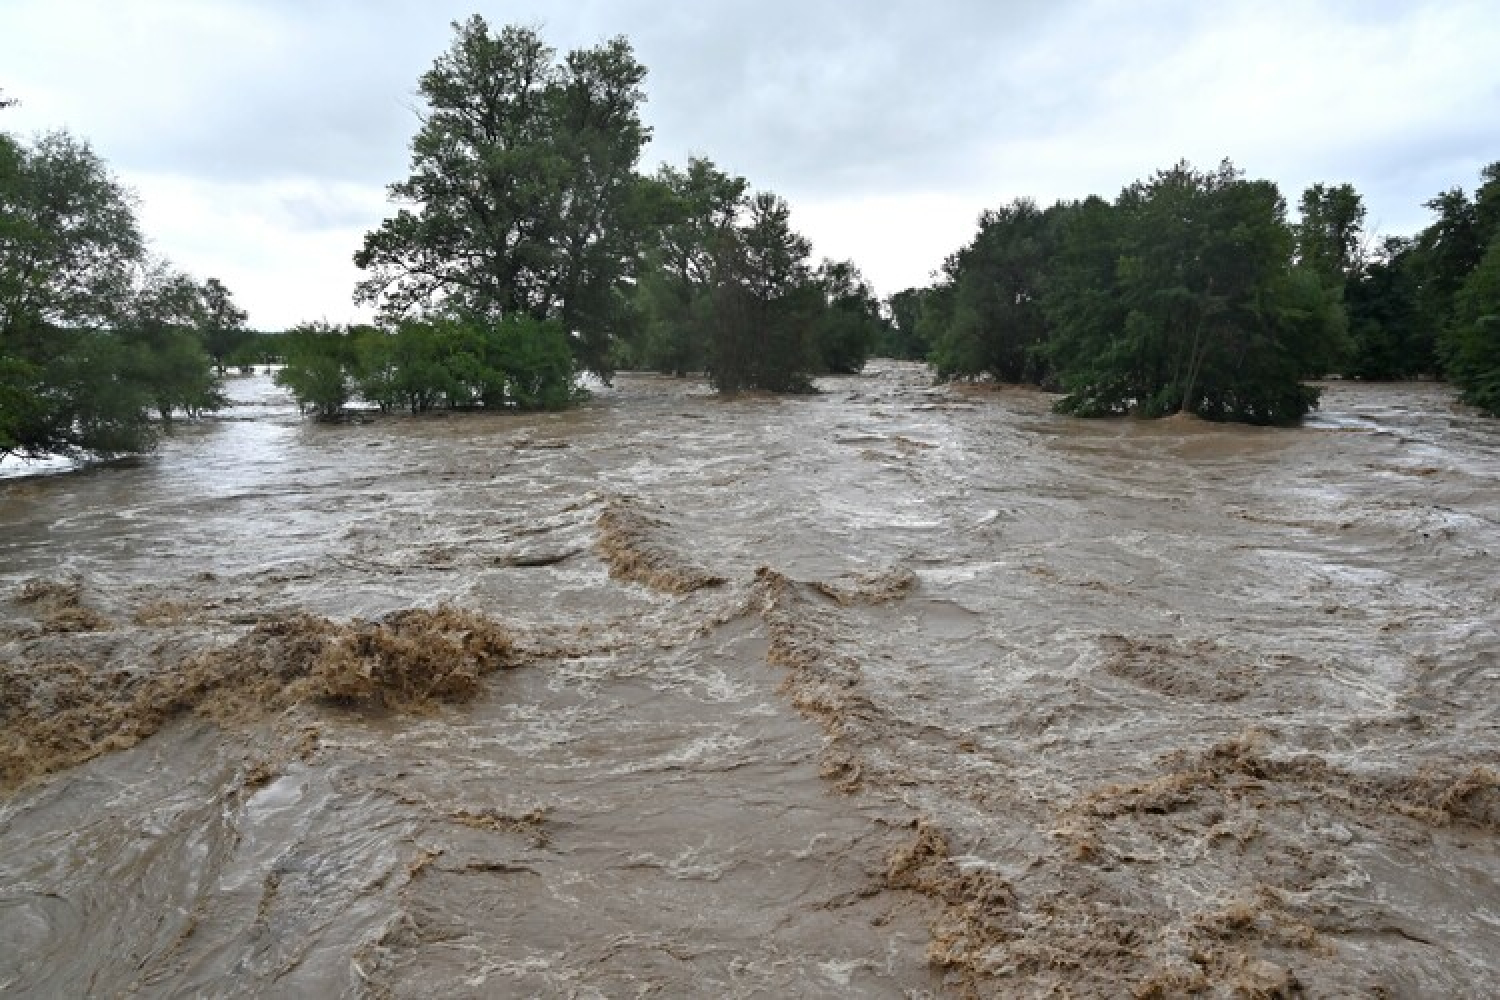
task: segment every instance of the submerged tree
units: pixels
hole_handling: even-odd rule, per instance
[[[949,314],[933,342],[932,358],[940,378],[986,374],[1005,382],[1041,382],[1047,372],[1043,349],[1050,332],[1042,301],[1048,270],[1055,256],[1054,243],[1058,217],[1067,209],[1061,204],[1043,212],[1031,199],[1021,198],[1000,209],[981,213],[977,236],[945,262],[942,275],[953,288]]]
[[[758,388],[774,392],[806,392],[812,389],[811,374],[819,368],[810,328],[825,303],[808,263],[810,243],[790,226],[790,208],[784,199],[770,192],[759,192],[747,200],[743,220],[714,247],[712,287],[708,304],[710,380],[721,393]]]
[[[645,72],[622,37],[560,59],[533,29],[510,26],[495,33],[478,14],[455,28],[452,46],[418,82],[426,110],[412,145],[411,177],[390,187],[392,200],[407,205],[366,237],[354,263],[369,274],[358,286],[356,300],[379,304],[389,319],[439,307],[493,320],[516,316],[559,322],[568,332],[580,366],[607,374],[610,339],[623,314],[625,281],[633,267],[641,232],[633,213],[639,180],[633,171],[650,133],[640,118]]]
[[[734,240],[737,221],[745,204],[748,187],[746,180],[721,171],[708,159],[692,158],[685,171],[664,164],[652,180],[655,197],[654,223],[633,299],[641,323],[636,335],[635,358],[644,366],[670,374],[682,375],[707,370],[709,346],[707,336],[716,275],[715,256]]]
[[[1132,412],[1152,416],[1186,411],[1206,418],[1260,423],[1295,423],[1316,401],[1317,393],[1300,380],[1328,370],[1343,349],[1343,315],[1313,272],[1292,267],[1292,235],[1279,192],[1270,181],[1248,181],[1226,160],[1216,171],[1199,172],[1184,162],[1125,189],[1111,210],[1093,204],[1068,232],[1065,262],[1048,295],[1057,331],[1050,348],[1070,395],[1060,404],[1063,411],[1087,414]]]
[[[0,455],[104,457],[149,449],[157,431],[151,417],[216,408],[223,403],[197,340],[199,289],[191,280],[149,260],[135,216],[133,198],[86,143],[65,133],[52,133],[26,146],[0,133]]]
[[[930,344],[921,327],[924,304],[931,291],[927,288],[911,287],[889,296],[886,306],[890,319],[875,349],[882,356],[905,360],[925,360],[928,356]]]
[[[1491,241],[1484,256],[1455,295],[1454,312],[1444,339],[1444,347],[1449,375],[1461,391],[1462,398],[1491,416],[1500,416],[1500,238]]]
[[[391,328],[361,325],[345,328],[319,323],[305,324],[286,334],[286,362],[275,381],[290,391],[302,411],[328,421],[339,417],[350,402],[357,399],[388,412],[403,410],[415,415],[441,409],[558,409],[575,401],[581,395],[567,338],[559,323],[520,315],[495,321],[454,314],[405,319]]]
[[[250,335],[247,324],[249,314],[235,306],[231,292],[218,278],[209,277],[200,290],[201,306],[200,334],[204,349],[212,360],[217,371],[222,374],[232,357],[248,344]]]
[[[880,301],[853,261],[824,260],[811,276],[822,295],[822,304],[810,331],[816,370],[827,374],[854,374],[860,371],[885,333],[887,322],[881,312]]]

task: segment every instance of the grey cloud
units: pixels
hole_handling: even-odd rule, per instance
[[[1206,166],[1227,155],[1254,175],[1276,178],[1292,203],[1305,183],[1351,181],[1366,196],[1371,221],[1387,232],[1409,232],[1427,221],[1421,202],[1454,183],[1472,187],[1478,166],[1500,157],[1500,121],[1492,114],[1500,94],[1500,27],[1487,0],[1231,0],[1210,4],[1185,0],[864,0],[724,0],[690,3],[659,0],[217,0],[212,4],[157,4],[149,0],[6,0],[0,7],[0,87],[27,103],[0,116],[0,127],[20,131],[65,125],[91,140],[119,172],[180,177],[242,193],[259,188],[266,229],[315,235],[365,227],[384,187],[406,174],[417,79],[452,39],[449,24],[479,10],[494,24],[534,23],[560,52],[625,34],[648,69],[646,119],[655,131],[644,168],[701,154],[833,222],[862,199],[923,204],[972,202],[968,217],[1012,197],[1112,196],[1132,180],[1185,155]],[[908,269],[922,274],[938,262],[924,259]],[[282,250],[266,248],[268,274]]]

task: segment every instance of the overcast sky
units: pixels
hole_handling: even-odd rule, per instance
[[[1291,204],[1312,181],[1354,183],[1379,234],[1408,234],[1426,223],[1422,202],[1450,186],[1472,189],[1481,166],[1500,159],[1500,4],[1493,0],[1049,0],[700,0],[696,3],[637,0],[0,0],[0,90],[23,103],[0,114],[0,128],[24,136],[63,127],[87,139],[140,198],[141,221],[157,250],[197,277],[223,279],[258,329],[277,329],[306,319],[354,320],[352,253],[389,211],[383,187],[406,175],[418,77],[449,44],[452,21],[480,12],[494,25],[532,23],[561,51],[625,34],[648,69],[646,118],[655,130],[641,167],[702,155],[789,199],[795,226],[813,240],[816,255],[854,259],[883,295],[926,282],[945,256],[971,237],[978,212],[1026,194],[1040,201],[1104,195],[1183,157],[1207,167],[1228,156],[1251,176],[1275,179]]]

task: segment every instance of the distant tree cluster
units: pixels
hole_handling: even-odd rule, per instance
[[[650,131],[640,118],[646,72],[623,37],[560,57],[533,29],[511,26],[495,31],[478,15],[455,26],[455,40],[417,84],[427,109],[412,145],[411,175],[389,189],[400,210],[367,236],[354,262],[366,272],[355,297],[378,306],[387,326],[440,316],[469,327],[535,338],[540,352],[562,332],[576,368],[607,379],[620,364],[678,373],[705,371],[720,390],[805,391],[813,373],[858,371],[885,328],[879,302],[851,262],[809,264],[810,244],[792,229],[787,202],[699,159],[646,176],[636,170]]]
[[[940,377],[979,376],[1063,389],[1059,410],[1083,415],[1192,413],[1210,419],[1279,424],[1297,422],[1318,399],[1304,379],[1330,374],[1383,379],[1430,375],[1451,377],[1465,400],[1492,414],[1500,408],[1500,163],[1486,168],[1475,199],[1454,188],[1428,203],[1437,219],[1413,240],[1390,239],[1376,253],[1367,252],[1363,201],[1351,185],[1314,185],[1303,194],[1294,224],[1274,183],[1247,179],[1226,160],[1216,171],[1199,171],[1184,162],[1128,187],[1111,203],[1099,198],[1040,207],[1026,198],[981,215],[976,237],[946,260],[936,285],[902,292],[890,301],[897,350],[928,356]]]
[[[229,350],[245,323],[245,314],[234,307],[229,291],[214,278],[202,285],[149,254],[137,223],[132,196],[113,177],[88,144],[65,133],[48,134],[28,144],[0,132],[0,455],[107,457],[151,448],[160,427],[176,414],[195,415],[224,406],[225,399],[210,366],[209,352]]]

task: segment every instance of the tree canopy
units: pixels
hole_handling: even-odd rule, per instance
[[[354,263],[369,274],[357,285],[356,300],[376,304],[393,321],[435,308],[491,321],[522,316],[563,325],[580,367],[607,375],[610,339],[623,320],[627,279],[632,276],[641,229],[635,218],[639,184],[635,168],[650,132],[640,118],[646,72],[623,37],[559,57],[534,29],[509,25],[495,33],[480,15],[456,25],[452,45],[419,80],[418,89],[426,107],[412,146],[411,175],[389,188],[392,200],[405,206],[366,237]]]
[[[1294,260],[1295,237],[1279,192],[1272,182],[1248,180],[1227,161],[1207,172],[1182,162],[1125,188],[1112,204],[1097,197],[1042,209],[1026,198],[981,215],[976,237],[945,262],[939,285],[922,299],[917,329],[928,334],[939,377],[987,375],[1002,381],[1061,385],[1068,393],[1058,408],[1077,415],[1192,413],[1209,419],[1269,423],[1295,423],[1316,400],[1316,393],[1301,380],[1331,370],[1343,349],[1344,323],[1336,292],[1324,289],[1317,272]]]
[[[0,132],[0,455],[106,457],[151,448],[161,422],[182,411],[191,415],[221,407],[224,401],[201,344],[207,320],[206,287],[149,255],[136,218],[134,199],[86,142],[62,131],[25,143]],[[221,303],[230,304],[228,289],[215,282]]]

